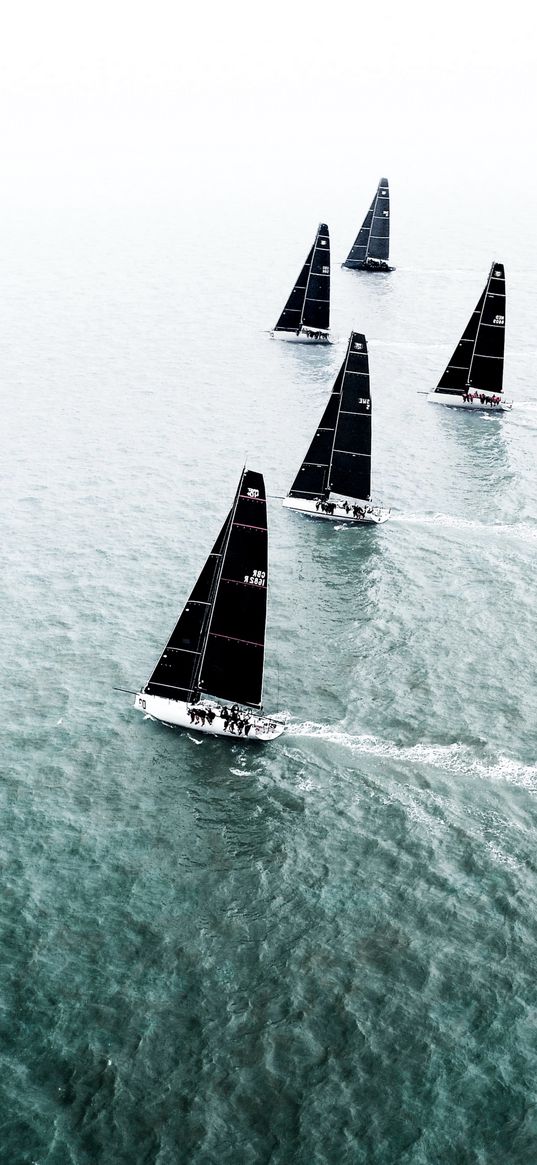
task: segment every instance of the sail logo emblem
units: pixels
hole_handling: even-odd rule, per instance
[[[362,350],[363,348],[363,344],[360,342],[355,342],[353,346],[355,350]]]
[[[247,496],[253,498],[258,498],[259,496],[259,490],[248,486],[247,491]]]
[[[326,246],[326,241],[325,239],[321,239],[321,246]]]
[[[494,273],[495,277],[501,277],[501,272],[500,270],[496,270]]]
[[[504,324],[504,319],[506,318],[502,315],[497,314],[494,318],[493,321],[494,324]]]
[[[251,575],[244,575],[244,583],[256,585],[264,588],[265,584],[266,572],[258,570],[254,570]]]

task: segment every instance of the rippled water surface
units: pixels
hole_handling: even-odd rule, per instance
[[[394,196],[394,274],[373,280],[339,268],[360,215],[349,193],[345,204],[283,211],[276,236],[266,230],[270,209],[222,204],[216,230],[212,209],[48,214],[3,223],[1,495],[2,723],[0,1157],[8,1165],[143,1165],[340,1162],[397,1165],[528,1163],[536,1159],[537,785],[534,670],[536,521],[535,264],[515,232],[497,250],[486,228],[467,237],[426,218],[418,236],[415,205]],[[386,526],[361,530],[312,522],[270,504],[271,574],[265,705],[289,717],[287,734],[266,749],[194,736],[141,720],[114,686],[133,688],[146,679],[227,511],[244,461],[265,474],[269,494],[287,491],[325,401],[353,326],[368,335],[374,412],[374,490],[394,511]],[[493,257],[507,264],[506,388],[517,404],[510,415],[469,415],[428,405],[422,393],[434,385],[483,287]],[[321,350],[283,345],[267,336],[322,216],[332,226],[334,346]]]

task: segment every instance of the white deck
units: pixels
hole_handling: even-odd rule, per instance
[[[463,396],[445,393],[438,393],[433,391],[429,393],[427,398],[428,402],[447,406],[451,407],[490,412],[498,412],[510,410],[513,402],[501,399],[498,403],[486,403],[496,394],[489,394],[485,393],[481,394],[486,398],[485,403],[481,403],[479,399],[468,401],[463,400]]]
[[[315,518],[326,519],[333,521],[342,521],[357,525],[372,524],[381,524],[388,521],[392,510],[373,505],[369,502],[358,499],[348,499],[348,503],[351,508],[349,513],[341,502],[331,498],[328,501],[335,503],[334,513],[328,513],[322,510],[316,503],[316,499],[293,498],[288,496],[283,501],[283,506],[308,515]],[[362,515],[354,516],[352,512],[352,505],[357,505],[366,512]]]
[[[301,329],[299,333],[295,331],[287,331],[274,330],[270,333],[273,338],[293,343],[320,344],[329,344],[332,342],[328,331],[324,331],[311,329]]]
[[[239,708],[240,719],[247,722],[249,729],[247,734],[243,727],[239,733],[237,725],[226,727],[222,714],[224,707],[211,700],[199,700],[195,705],[190,705],[183,701],[177,701],[140,692],[135,697],[134,706],[146,716],[166,724],[215,736],[225,736],[245,742],[254,741],[268,742],[280,736],[285,731],[285,725],[246,709]],[[206,716],[198,718],[189,714],[192,709],[199,709]],[[214,712],[214,718],[210,724],[206,718],[207,711]]]

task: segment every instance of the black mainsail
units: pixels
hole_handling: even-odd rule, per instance
[[[466,395],[469,389],[479,392],[501,393],[503,388],[503,374],[505,331],[505,273],[503,264],[494,262],[491,267],[485,288],[472,314],[465,330],[434,392],[452,395]]]
[[[329,330],[330,299],[330,244],[328,226],[322,222],[318,228],[315,240],[289,298],[275,326],[274,331],[299,333],[302,328],[324,331]]]
[[[290,497],[309,499],[326,498],[331,492],[355,499],[370,500],[371,488],[371,401],[368,354],[365,335],[351,331],[347,352],[319,426],[289,493]]]
[[[389,255],[390,215],[389,184],[387,179],[381,178],[376,193],[355,241],[345,261],[342,266],[355,269],[393,270],[387,266]]]
[[[265,489],[263,475],[244,469],[232,507],[178,622],[144,690],[147,694],[185,702],[195,701],[201,692],[253,707],[261,707],[267,598],[268,558],[268,538]]]

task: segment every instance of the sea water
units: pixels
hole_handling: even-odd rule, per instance
[[[0,1157],[8,1165],[139,1165],[361,1162],[369,1165],[530,1162],[536,1159],[537,782],[534,673],[536,518],[535,264],[506,204],[487,225],[435,205],[401,179],[393,192],[393,274],[371,277],[340,269],[366,207],[338,188],[320,207],[313,191],[276,206],[223,195],[216,214],[211,192],[197,205],[72,208],[14,214],[2,224],[1,620],[2,656]],[[268,494],[282,497],[290,486],[330,392],[351,328],[366,332],[370,353],[374,495],[393,510],[389,524],[364,529],[308,520],[269,501],[270,574],[264,707],[288,719],[287,735],[268,747],[174,731],[141,718],[118,688],[145,683],[228,511],[243,463],[265,474]],[[505,261],[507,278],[506,396],[516,402],[510,414],[466,414],[426,403],[484,286],[492,259]],[[323,217],[332,227],[334,344],[329,349],[283,345],[268,336]]]

